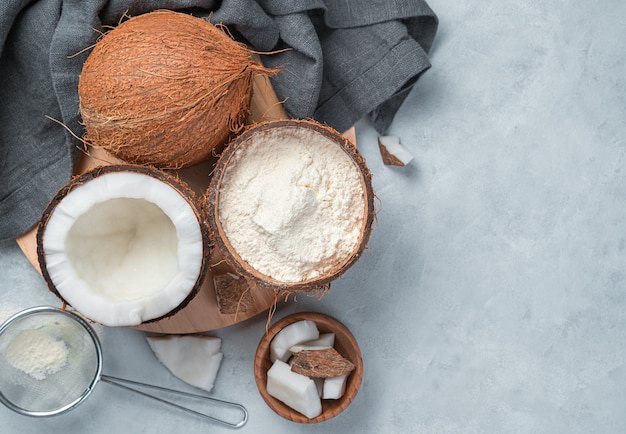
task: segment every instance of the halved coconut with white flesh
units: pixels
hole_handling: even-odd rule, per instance
[[[369,239],[374,214],[373,195],[370,172],[356,147],[340,133],[326,126],[310,120],[282,120],[261,123],[252,126],[229,145],[220,157],[206,195],[208,222],[215,245],[228,263],[239,273],[257,284],[278,290],[305,291],[322,288],[341,275],[358,260]]]
[[[173,314],[185,306],[199,290],[207,270],[208,262],[208,229],[198,200],[186,184],[162,171],[148,167],[133,165],[113,165],[94,169],[72,180],[58,192],[44,211],[37,233],[37,251],[40,268],[50,290],[66,303],[91,320],[107,326],[132,326],[161,319]]]

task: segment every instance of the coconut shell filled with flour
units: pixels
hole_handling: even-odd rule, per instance
[[[66,303],[91,320],[107,326],[134,326],[168,317],[186,306],[198,292],[208,270],[209,254],[209,231],[199,200],[185,183],[159,169],[136,165],[113,165],[93,169],[73,179],[56,194],[44,211],[37,233],[37,251],[40,268],[50,290]]]
[[[366,246],[371,232],[374,211],[371,175],[362,157],[353,144],[337,131],[313,121],[303,120],[269,121],[252,126],[227,147],[219,159],[206,195],[208,222],[216,248],[236,271],[257,285],[290,291],[308,291],[326,287],[356,262]]]
[[[131,18],[105,34],[96,44],[83,66],[78,88],[80,111],[86,131],[84,140],[90,145],[102,148],[126,162],[152,165],[162,168],[182,168],[201,162],[220,150],[233,134],[241,130],[249,112],[253,79],[256,74],[272,75],[278,71],[268,69],[253,61],[248,47],[233,40],[221,27],[211,24],[208,20],[173,11],[160,10]]]

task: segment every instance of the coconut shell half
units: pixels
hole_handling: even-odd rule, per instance
[[[42,274],[51,292],[90,320],[109,326],[135,326],[169,317],[186,306],[199,291],[208,270],[210,241],[208,228],[200,200],[184,182],[160,170],[145,166],[124,164],[98,167],[74,178],[57,192],[44,211],[37,229],[37,255]]]
[[[370,236],[375,213],[373,200],[374,196],[371,180],[371,174],[363,158],[354,145],[341,134],[333,129],[312,120],[279,120],[256,124],[251,126],[228,146],[221,155],[216,165],[213,176],[205,196],[207,215],[211,236],[216,248],[235,271],[254,284],[287,292],[303,291],[308,292],[328,287],[331,282],[343,274],[359,259],[367,244]],[[256,268],[234,247],[220,218],[220,207],[224,184],[225,173],[242,158],[242,152],[253,143],[260,141],[267,141],[285,134],[295,137],[304,132],[306,137],[329,141],[340,149],[353,164],[360,180],[360,190],[362,194],[362,208],[353,212],[361,213],[358,239],[351,251],[317,276],[300,280],[280,280]],[[278,206],[275,212],[281,212]]]

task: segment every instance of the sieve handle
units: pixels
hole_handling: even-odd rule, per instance
[[[233,428],[240,428],[245,425],[248,419],[248,413],[246,409],[243,405],[232,402],[210,397],[162,387],[126,379],[105,375],[101,375],[100,379],[105,382],[152,399],[190,413]],[[208,401],[225,406],[236,408],[242,412],[242,419],[238,422],[234,423],[205,414],[183,406],[176,403],[145,392],[128,385],[139,386],[191,398]]]

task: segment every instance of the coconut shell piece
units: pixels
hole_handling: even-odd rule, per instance
[[[84,64],[78,86],[80,112],[86,131],[85,141],[92,146],[102,148],[126,162],[175,169],[190,166],[205,160],[220,150],[235,133],[242,129],[250,107],[253,77],[257,74],[274,75],[279,70],[268,69],[252,60],[252,53],[247,46],[233,40],[226,31],[204,19],[175,11],[159,10],[131,18],[105,34],[96,44]]]
[[[382,157],[383,163],[386,165],[399,166],[404,166],[405,164],[399,159],[396,156],[389,152],[385,145],[383,145],[379,140],[379,149]]]
[[[331,378],[349,374],[355,369],[355,365],[349,360],[342,356],[333,348],[316,350],[303,350],[294,354],[291,365],[292,371],[306,376],[310,378]]]
[[[312,292],[324,292],[328,290],[331,283],[347,271],[353,264],[357,262],[366,247],[371,234],[373,221],[375,216],[374,197],[370,171],[363,157],[359,152],[354,144],[337,131],[327,126],[312,120],[292,120],[278,120],[262,122],[248,126],[245,131],[229,144],[222,153],[215,167],[211,181],[205,195],[205,204],[211,236],[217,251],[224,257],[226,263],[239,274],[250,280],[253,284],[261,287],[274,289],[277,293]],[[259,272],[242,259],[230,244],[223,228],[219,220],[219,197],[220,183],[228,166],[229,161],[236,153],[239,147],[246,146],[249,140],[254,140],[257,134],[272,133],[281,128],[310,129],[337,143],[353,161],[361,173],[365,204],[363,224],[361,237],[356,248],[346,260],[324,274],[316,278],[299,282],[285,282],[274,279]]]
[[[388,135],[390,136],[379,136],[378,141],[380,154],[385,165],[400,166],[406,166],[413,158],[409,151],[401,144],[399,138],[396,136]]]
[[[213,277],[216,294],[218,309],[223,314],[234,314],[246,312],[254,305],[254,299],[250,288],[247,282],[243,277],[234,275],[230,273],[218,274]]]

